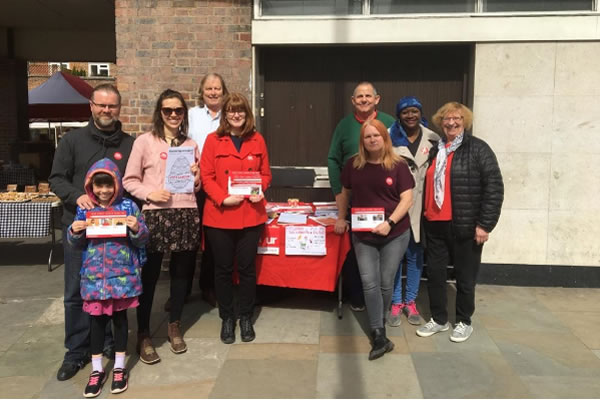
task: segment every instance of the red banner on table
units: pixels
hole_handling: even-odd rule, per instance
[[[258,245],[257,254],[272,255],[280,255],[281,233],[281,226],[274,223],[266,225]]]

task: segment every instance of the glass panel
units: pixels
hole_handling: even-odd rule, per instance
[[[487,12],[514,11],[578,11],[582,10],[589,11],[593,10],[593,0],[484,0],[484,11]]]
[[[477,0],[372,0],[371,14],[394,14],[417,13],[454,13],[475,12]]]
[[[362,13],[362,0],[262,0],[262,15],[266,16],[289,15],[349,15]]]

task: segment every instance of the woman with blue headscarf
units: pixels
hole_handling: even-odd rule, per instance
[[[415,182],[413,193],[414,202],[409,211],[411,226],[411,235],[409,245],[405,253],[407,269],[406,287],[403,294],[402,268],[399,268],[396,276],[391,308],[388,320],[389,326],[399,326],[401,322],[401,316],[404,310],[410,324],[420,325],[422,320],[415,304],[423,268],[423,249],[420,243],[420,226],[422,207],[423,186],[426,172],[428,165],[429,151],[440,139],[438,135],[427,128],[427,122],[422,115],[422,104],[415,96],[407,96],[400,99],[396,106],[396,120],[389,130],[395,152],[407,161]]]

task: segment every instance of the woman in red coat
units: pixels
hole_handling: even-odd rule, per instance
[[[208,197],[204,205],[203,224],[215,258],[215,287],[220,316],[222,320],[221,339],[224,343],[229,344],[235,342],[235,331],[236,319],[234,314],[232,273],[235,259],[239,280],[238,296],[241,338],[245,343],[255,339],[252,323],[256,286],[255,260],[259,239],[267,218],[263,193],[271,182],[271,174],[266,146],[262,135],[256,131],[253,115],[247,99],[240,93],[232,93],[224,103],[219,128],[208,136],[205,142],[201,157],[201,180]],[[229,179],[233,172],[258,172],[261,180],[261,193],[246,196],[230,194],[228,188]]]

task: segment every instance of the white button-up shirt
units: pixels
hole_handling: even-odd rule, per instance
[[[199,150],[201,153],[205,140],[209,134],[217,130],[220,122],[221,112],[217,113],[215,117],[211,117],[210,111],[206,105],[202,107],[197,106],[190,109],[188,113],[189,125],[189,129],[188,136],[194,140],[198,145]]]

